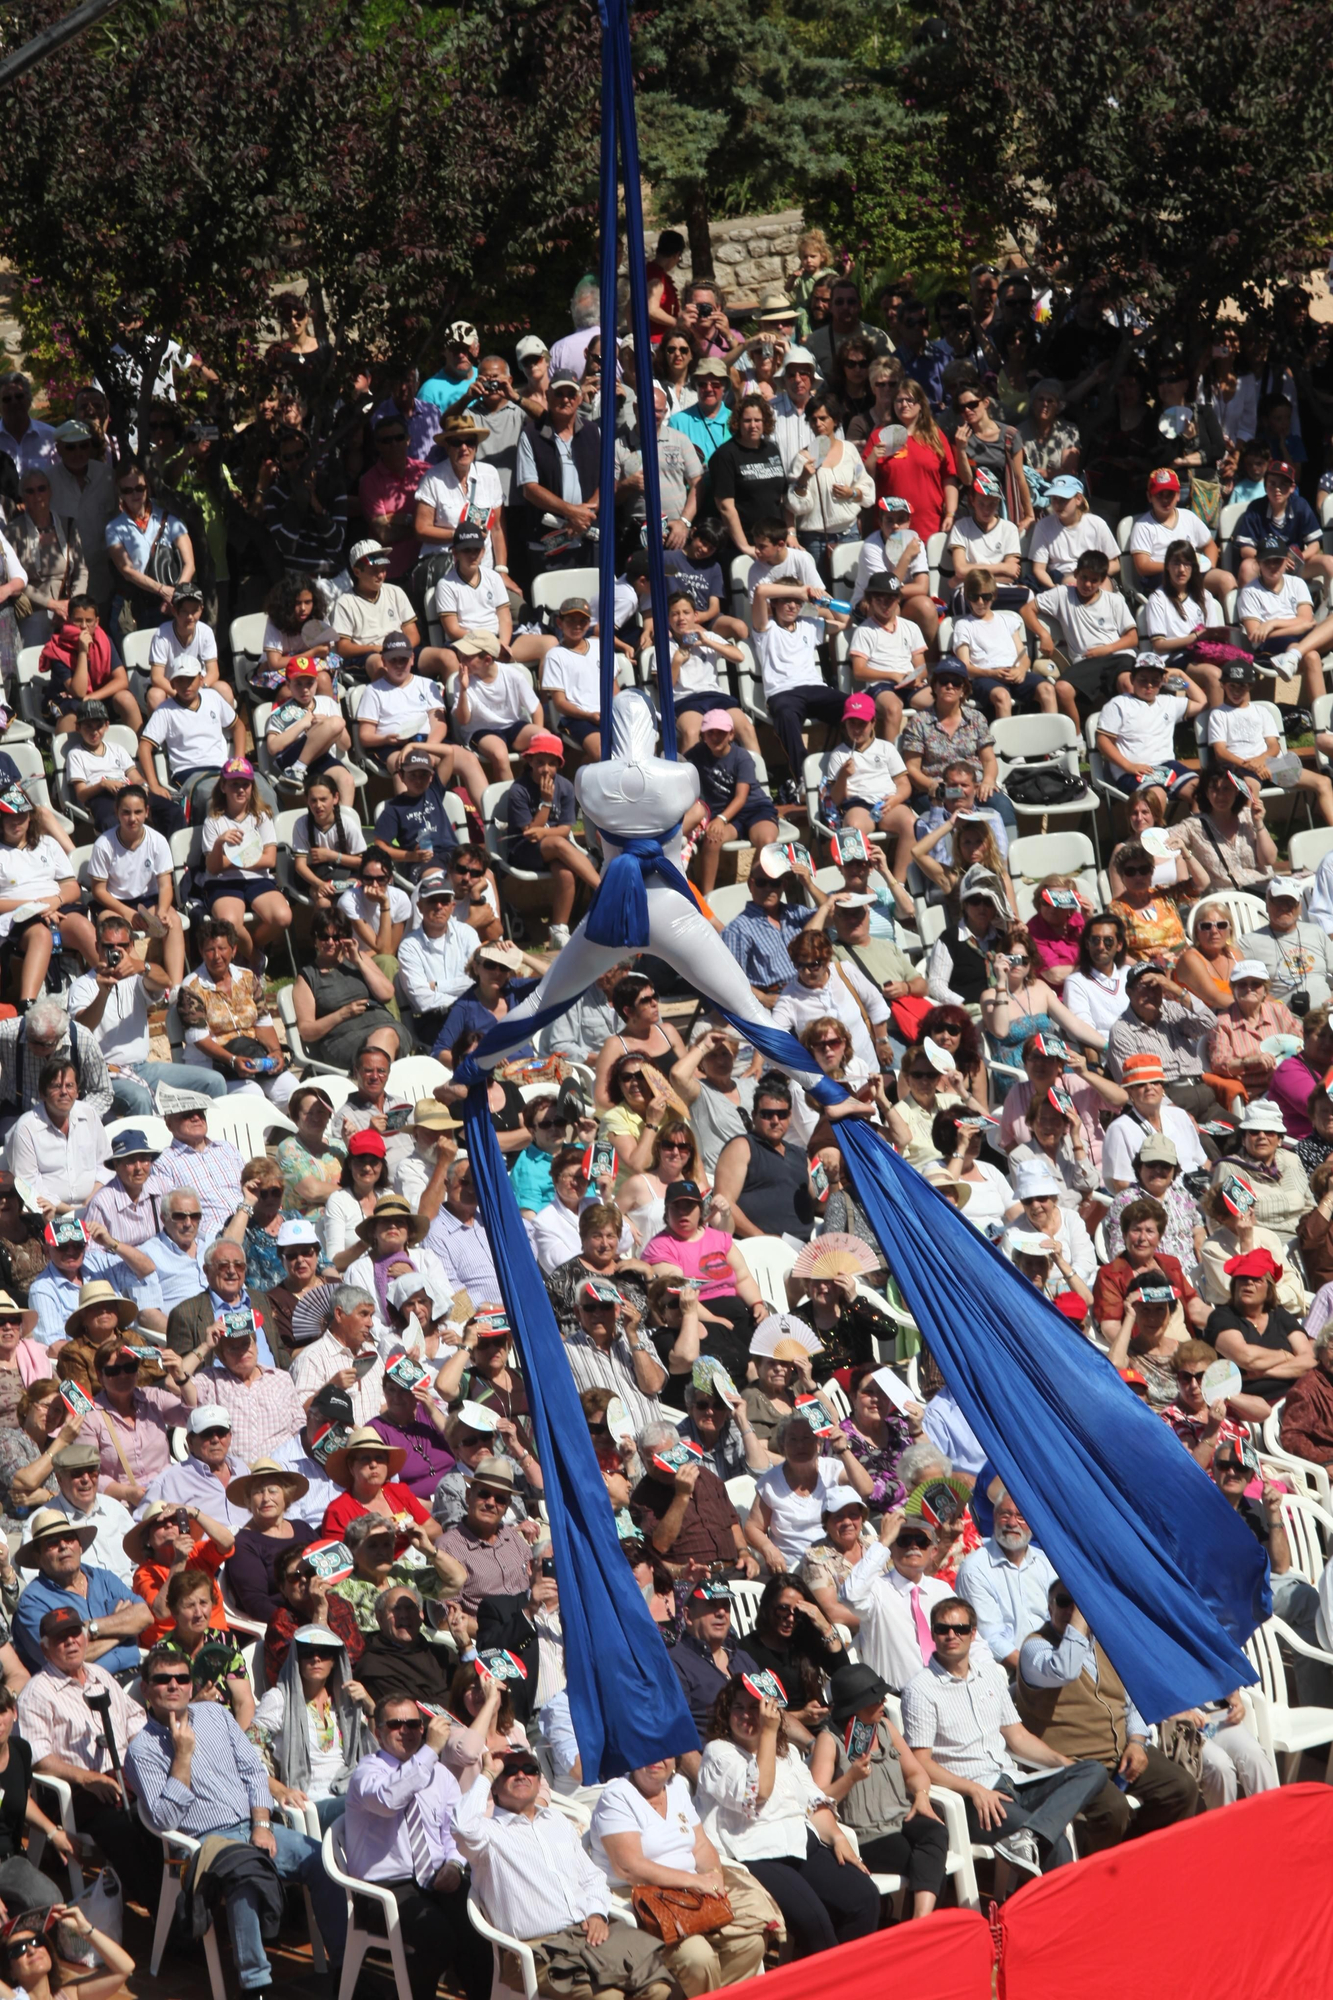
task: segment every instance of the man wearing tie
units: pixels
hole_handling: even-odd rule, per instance
[[[464,1863],[453,1838],[452,1821],[461,1796],[458,1783],[438,1758],[451,1730],[451,1717],[443,1712],[428,1718],[414,1699],[391,1695],[378,1701],[372,1722],[378,1749],[359,1762],[349,1784],[344,1829],[348,1872],[394,1890],[414,2000],[433,2000],[443,1969],[451,1965],[469,2000],[489,2000],[492,1975],[491,1947],[473,1931],[467,1917]]]
[[[884,1515],[878,1542],[870,1546],[842,1585],[842,1597],[862,1619],[856,1642],[861,1659],[873,1667],[898,1692],[935,1656],[930,1626],[931,1606],[954,1593],[952,1585],[926,1573],[936,1544],[932,1529],[922,1517],[909,1518],[897,1512]],[[984,1658],[984,1642],[976,1641],[973,1652]]]

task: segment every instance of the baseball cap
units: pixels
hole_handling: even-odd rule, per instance
[[[1047,484],[1047,497],[1070,498],[1082,495],[1085,491],[1084,482],[1073,474],[1059,474]]]
[[[1141,652],[1136,655],[1131,672],[1131,678],[1135,675],[1143,673],[1153,673],[1163,677],[1166,669],[1164,660],[1155,654],[1147,652]]]
[[[1145,1139],[1139,1154],[1139,1163],[1179,1165],[1179,1157],[1177,1149],[1173,1141],[1166,1135],[1149,1134]]]
[[[562,386],[581,387],[580,378],[575,372],[567,367],[560,367],[551,372],[548,388],[552,389]]]
[[[380,646],[381,655],[410,656],[413,650],[410,642],[402,631],[392,631],[386,635]]]
[[[351,550],[349,558],[349,566],[354,567],[360,562],[371,560],[390,562],[390,552],[381,545],[377,539],[367,538],[356,543]]]
[[[204,671],[202,665],[196,660],[184,655],[179,655],[171,661],[168,670],[168,680],[173,681],[199,677]]]
[[[1257,546],[1257,554],[1260,560],[1269,559],[1285,559],[1289,553],[1289,544],[1282,536],[1275,533],[1268,533],[1262,537]]]
[[[1169,468],[1156,469],[1150,474],[1147,484],[1149,494],[1161,492],[1180,492],[1180,482],[1175,472]]]
[[[185,581],[176,585],[173,590],[172,597],[173,604],[179,604],[187,602],[198,602],[202,604],[204,600],[203,590],[194,581]]]
[[[1266,898],[1300,901],[1305,891],[1311,884],[1313,877],[1306,875],[1275,875],[1270,878],[1266,886]]]
[[[887,570],[873,573],[865,584],[864,596],[900,596],[902,592],[902,581],[895,572]]]
[[[460,522],[454,533],[452,546],[456,552],[460,548],[476,552],[485,548],[487,538],[485,531],[474,522]]]
[[[319,1421],[352,1427],[355,1422],[355,1410],[348,1393],[331,1382],[325,1384],[311,1400],[308,1406],[308,1418],[311,1428]]]
[[[562,760],[564,756],[564,746],[560,738],[550,731],[538,731],[530,738],[524,754],[531,756],[535,754],[548,754],[556,756]]]
[[[689,1598],[690,1604],[731,1605],[734,1601],[730,1588],[724,1582],[706,1582],[698,1584],[690,1593]]]
[[[83,1631],[83,1621],[76,1610],[68,1606],[57,1606],[45,1612],[39,1622],[38,1635],[40,1639],[63,1640]]]
[[[382,1159],[386,1157],[386,1147],[383,1135],[370,1128],[352,1134],[348,1142],[348,1156],[359,1156],[372,1155]]]
[[[1267,968],[1261,961],[1254,959],[1243,959],[1233,966],[1230,976],[1230,983],[1247,980],[1268,982],[1271,976]]]
[[[970,685],[970,676],[967,668],[957,656],[947,653],[929,669],[930,680],[946,678],[956,680],[966,685]]]
[[[446,331],[446,343],[470,347],[478,343],[477,329],[470,323],[460,319],[450,324]]]
[[[289,679],[316,679],[321,669],[318,661],[307,655],[299,655],[288,659],[285,676]]]
[[[320,1240],[318,1234],[309,1222],[301,1218],[293,1218],[281,1224],[276,1241],[279,1252],[285,1249],[303,1246],[318,1245]]]
[[[202,1404],[191,1410],[186,1427],[189,1435],[197,1435],[208,1429],[221,1429],[231,1432],[232,1421],[229,1411],[221,1404]]]
[[[498,660],[500,655],[501,648],[498,636],[490,631],[479,629],[467,629],[454,643],[455,651],[466,656],[473,656],[483,653]]]
[[[687,1200],[702,1204],[703,1197],[698,1183],[690,1179],[683,1179],[671,1183],[667,1186],[664,1196],[664,1207],[669,1207],[676,1201]]]
[[[999,482],[991,471],[984,467],[977,470],[973,483],[973,493],[978,496],[1000,498],[1004,496]]]
[[[1220,678],[1225,683],[1244,686],[1254,685],[1255,679],[1255,670],[1251,661],[1240,659],[1227,659],[1220,668]]]
[[[400,768],[405,770],[416,769],[434,769],[435,761],[426,749],[418,747],[408,751],[401,760]]]
[[[90,442],[92,435],[87,426],[78,420],[69,419],[56,428],[55,436],[57,443],[72,444]]]
[[[549,353],[547,345],[535,334],[527,334],[517,342],[515,350],[516,359],[521,364]]]
[[[79,713],[79,720],[99,723],[109,721],[109,711],[103,702],[95,700],[90,700],[82,703]]]
[[[701,728],[702,732],[715,731],[733,732],[734,727],[731,717],[727,710],[720,708],[714,708],[704,713],[701,720]]]
[[[246,757],[229,758],[223,765],[221,771],[222,778],[253,779],[255,774],[253,766]]]
[[[1270,462],[1264,475],[1266,479],[1278,476],[1294,484],[1296,476],[1294,469],[1290,463],[1278,460]]]
[[[592,1276],[579,1287],[577,1296],[580,1303],[590,1305],[618,1305],[623,1303],[624,1294],[611,1280]]]
[[[845,701],[842,713],[843,719],[858,719],[866,721],[874,721],[875,705],[873,698],[864,694],[853,694]]]
[[[417,899],[419,903],[436,900],[455,900],[455,891],[452,883],[444,872],[432,870],[423,875],[417,886]]]
[[[558,616],[582,614],[591,617],[591,606],[587,598],[582,596],[570,596],[562,600],[558,608]]]

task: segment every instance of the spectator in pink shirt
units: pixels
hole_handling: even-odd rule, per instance
[[[407,423],[395,410],[380,416],[372,428],[378,461],[361,476],[358,490],[366,531],[391,552],[386,574],[389,581],[397,581],[409,574],[417,562],[421,547],[414,532],[416,490],[429,469],[426,461],[411,455]]]

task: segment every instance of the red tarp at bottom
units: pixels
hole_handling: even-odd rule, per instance
[[[977,1913],[947,1908],[866,1939],[784,1966],[751,1985],[752,2000],[845,2000],[852,1992],[865,2000],[911,1995],[911,2000],[992,2000],[993,1939],[989,1924]]]
[[[1001,2000],[1160,2000],[1223,1993],[1254,1999],[1281,1993],[1309,1996],[1333,1993],[1333,1897],[1330,1893],[1330,1858],[1333,1854],[1333,1788],[1316,1783],[1283,1788],[1124,1845],[1027,1885],[1001,1911]]]

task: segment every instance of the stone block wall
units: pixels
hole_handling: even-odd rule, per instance
[[[755,300],[762,291],[783,287],[784,276],[795,268],[797,237],[805,226],[801,210],[790,209],[777,214],[714,220],[711,227],[715,269],[718,281],[730,299],[740,301]],[[679,285],[688,281],[690,270],[688,250],[676,278]]]

